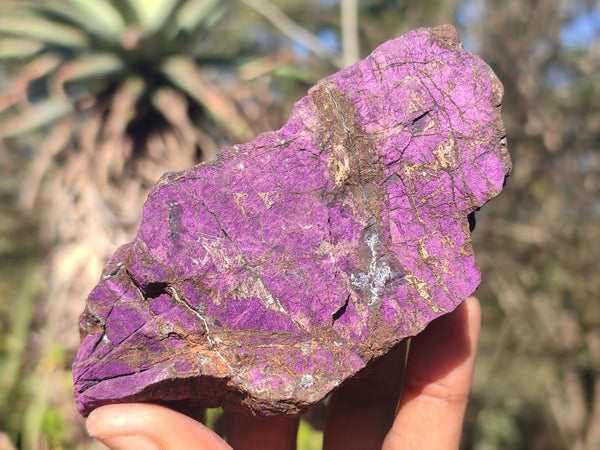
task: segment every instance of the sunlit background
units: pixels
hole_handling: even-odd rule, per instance
[[[152,0],[0,0],[0,395],[0,449],[101,448],[89,440],[73,403],[70,366],[78,344],[77,317],[105,262],[117,246],[132,239],[147,192],[164,171],[179,170],[215,155],[224,146],[249,140],[259,132],[281,127],[294,104],[314,82],[365,56],[379,44],[416,27],[453,23],[458,29],[466,48],[481,55],[494,69],[505,86],[503,113],[514,170],[503,193],[479,213],[473,242],[484,280],[477,293],[483,304],[484,320],[477,369],[462,440],[464,449],[600,449],[600,19],[599,0]],[[314,412],[301,424],[299,449],[320,449],[320,415]],[[216,427],[226,418],[216,409],[208,417]]]

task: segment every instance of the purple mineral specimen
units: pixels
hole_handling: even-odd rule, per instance
[[[82,415],[107,403],[140,401],[161,403],[182,411],[218,406],[263,415],[298,413],[319,401],[343,382],[406,338],[421,332],[430,321],[452,310],[475,290],[480,280],[472,250],[467,216],[500,192],[510,167],[500,109],[503,87],[484,61],[462,49],[456,32],[450,25],[431,29],[418,29],[380,46],[368,58],[319,82],[295,107],[287,124],[278,131],[262,134],[252,142],[224,149],[217,158],[182,172],[165,174],[150,194],[144,208],[141,226],[134,241],[119,248],[107,264],[100,282],[90,294],[80,320],[82,342],[73,366],[76,399]]]

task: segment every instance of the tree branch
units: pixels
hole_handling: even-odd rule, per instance
[[[281,32],[295,42],[303,46],[318,57],[329,60],[338,68],[342,68],[342,64],[338,57],[330,54],[315,35],[292,20],[279,8],[267,0],[241,0],[241,2],[258,12]]]
[[[357,62],[360,58],[358,16],[358,0],[340,0],[341,20],[342,46],[342,63],[344,67],[346,67]]]

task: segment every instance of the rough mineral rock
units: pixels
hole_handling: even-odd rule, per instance
[[[249,143],[225,149],[217,158],[182,172],[163,175],[145,204],[141,226],[134,241],[119,248],[107,264],[100,282],[90,294],[80,321],[82,343],[73,367],[78,408],[84,415],[106,403],[140,401],[157,402],[185,411],[217,405],[262,415],[298,413],[322,399],[336,387],[409,336],[419,333],[430,321],[450,311],[475,290],[481,278],[474,261],[467,216],[500,192],[510,167],[500,109],[503,86],[481,59],[463,50],[452,26],[430,29],[419,29],[379,46],[368,58],[318,83],[296,105],[287,124],[278,131],[262,134]]]

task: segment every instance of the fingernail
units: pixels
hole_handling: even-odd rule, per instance
[[[98,438],[112,450],[159,450],[159,447],[154,442],[147,438],[142,436],[113,436],[109,437]]]

